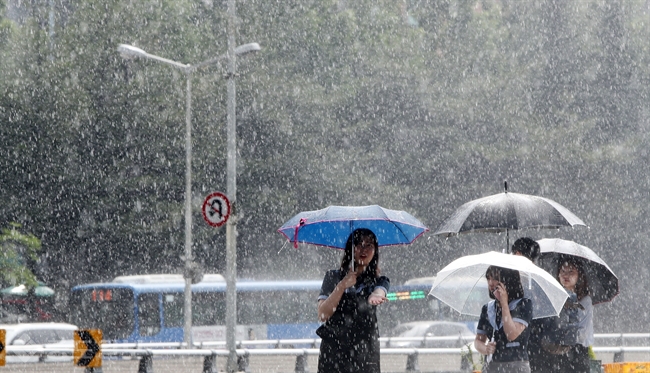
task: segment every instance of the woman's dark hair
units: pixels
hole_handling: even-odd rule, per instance
[[[340,268],[343,276],[345,276],[348,272],[353,259],[353,253],[355,246],[356,246],[362,243],[364,238],[370,239],[374,245],[375,249],[374,255],[372,259],[361,276],[363,278],[363,282],[371,281],[377,277],[378,259],[378,242],[376,236],[371,230],[364,228],[360,228],[353,231],[349,236],[347,240],[344,254],[342,259]]]
[[[485,277],[494,279],[504,284],[505,287],[508,294],[508,303],[516,299],[523,298],[524,296],[524,292],[520,277],[519,271],[495,266],[490,266],[486,271]],[[490,291],[488,296],[492,299],[495,299],[494,295]]]
[[[589,294],[588,280],[581,261],[573,256],[564,255],[558,258],[556,271],[555,276],[558,281],[560,281],[559,275],[561,268],[565,265],[571,265],[575,267],[578,271],[578,279],[575,288],[575,292],[577,296],[578,300],[580,300]]]

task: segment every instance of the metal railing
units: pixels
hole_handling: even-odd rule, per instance
[[[153,358],[161,356],[174,357],[204,357],[203,373],[217,373],[217,356],[227,357],[229,353],[224,341],[194,343],[191,349],[185,348],[185,343],[126,343],[118,344],[102,343],[102,355],[115,357],[126,356],[139,359],[138,373],[153,373]],[[407,355],[405,372],[419,372],[418,355],[467,355],[470,351],[475,354],[472,337],[394,337],[392,338],[380,338],[381,347],[381,355]],[[238,365],[241,371],[247,372],[250,357],[259,356],[280,356],[295,357],[295,373],[304,373],[308,371],[307,360],[308,356],[318,356],[319,352],[320,339],[280,339],[276,340],[254,340],[237,342]],[[623,362],[625,353],[650,353],[650,333],[609,333],[611,334],[595,334],[596,341],[615,341],[620,345],[592,347],[595,353],[614,353],[614,362]],[[46,356],[73,356],[73,344],[63,344],[51,345],[6,346],[7,354],[11,356],[39,356],[42,362]],[[456,343],[458,347],[438,348],[426,348],[427,343]],[[625,346],[627,341],[639,341],[642,346]],[[462,358],[460,371],[471,371]],[[405,342],[419,346],[403,347],[390,347],[396,345],[404,346]],[[101,372],[101,369],[86,368],[86,372]]]

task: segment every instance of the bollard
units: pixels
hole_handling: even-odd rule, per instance
[[[624,353],[621,349],[621,351],[614,353],[613,360],[614,363],[622,362],[626,361],[624,359]]]
[[[138,373],[153,373],[153,364],[152,355],[153,354],[149,353],[147,355],[143,355],[140,360],[138,368]]]
[[[461,362],[460,371],[463,372],[472,372],[473,370],[473,366],[470,360],[470,356],[463,354],[461,356]],[[471,353],[471,349],[469,353],[470,355]]]
[[[417,350],[416,352],[407,356],[406,368],[406,372],[420,372],[418,357],[418,355]]]
[[[620,351],[615,353],[613,357],[613,362],[624,362],[624,354],[623,350]],[[622,332],[619,338],[619,346],[623,347],[624,345],[625,347],[624,340]]]
[[[250,373],[249,362],[249,358],[250,354],[247,352],[242,356],[238,356],[237,361],[238,371],[241,372]]]
[[[302,355],[298,355],[296,358],[295,369],[295,373],[308,373],[308,363],[307,358],[308,356],[306,352]]]
[[[208,356],[205,357],[203,365],[203,369],[202,373],[218,373],[217,361],[217,357],[216,352],[213,351],[212,355]]]

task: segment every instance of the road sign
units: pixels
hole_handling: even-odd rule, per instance
[[[87,330],[76,330],[74,333],[74,364],[77,366],[82,366],[90,368],[97,368],[101,367],[102,361],[101,345],[103,336],[102,335],[102,331],[98,329],[89,329]]]
[[[4,329],[0,329],[0,366],[5,366],[6,362],[6,351],[5,347],[6,343],[6,330]]]
[[[214,227],[218,227],[226,223],[230,215],[231,211],[230,203],[226,195],[220,192],[214,192],[207,196],[202,207],[202,213],[205,221],[210,225]]]

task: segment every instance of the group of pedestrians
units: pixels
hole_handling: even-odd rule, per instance
[[[533,299],[525,298],[519,271],[495,266],[488,267],[485,275],[491,301],[482,308],[474,344],[477,351],[486,356],[482,371],[489,373],[568,372],[589,373],[588,347],[593,343],[593,309],[585,273],[579,261],[565,260],[558,262],[553,274],[570,296],[559,316],[533,320]],[[380,274],[377,237],[370,229],[356,229],[348,238],[344,254],[339,268],[326,273],[318,300],[318,319],[324,323],[317,329],[317,334],[322,338],[318,363],[318,373],[347,372],[380,373],[380,350],[376,311],[377,306],[387,301],[386,295],[390,285],[389,279]],[[513,245],[512,250],[514,255],[522,255],[534,262],[540,253],[539,244],[530,238],[520,238]]]
[[[475,342],[476,349],[486,357],[483,371],[489,373],[522,372],[565,372],[588,373],[590,369],[588,348],[593,342],[593,308],[586,276],[580,262],[569,258],[558,261],[553,274],[570,295],[558,317],[541,318],[533,320],[532,300],[525,298],[518,271],[495,267],[488,268],[486,275],[490,297],[495,299],[483,307],[478,326]],[[534,262],[539,255],[539,244],[530,238],[520,238],[513,244],[512,251],[514,255],[522,255]]]

